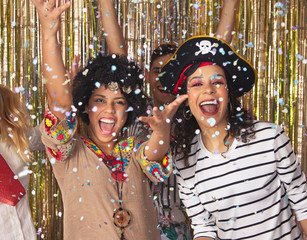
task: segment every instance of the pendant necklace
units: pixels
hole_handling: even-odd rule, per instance
[[[127,178],[124,176],[124,172],[123,170],[124,164],[121,149],[119,145],[117,143],[120,155],[120,164],[117,163],[117,159],[114,157],[110,155],[106,155],[106,154],[95,142],[88,134],[88,138],[95,144],[97,148],[99,148],[102,153],[104,157],[103,161],[108,168],[112,173],[111,172],[112,178],[116,180],[116,186],[119,202],[119,208],[115,209],[114,213],[113,214],[113,221],[115,226],[119,228],[120,233],[121,237],[120,238],[121,240],[125,240],[124,233],[125,228],[128,227],[131,221],[131,216],[130,212],[122,207],[122,193],[124,181]],[[121,166],[121,169],[115,169],[114,164]]]
[[[113,215],[114,222],[115,226],[119,228],[120,230],[121,238],[119,239],[123,240],[125,239],[124,236],[124,231],[126,227],[128,227],[131,221],[131,216],[130,212],[122,207],[122,192],[123,188],[124,180],[122,177],[120,182],[117,177],[116,183],[119,201],[119,205],[120,205],[118,209],[116,209]],[[122,166],[123,168],[123,159],[120,147],[118,146],[119,150],[121,159]],[[120,170],[123,172],[123,169]],[[120,184],[120,188],[119,186]]]

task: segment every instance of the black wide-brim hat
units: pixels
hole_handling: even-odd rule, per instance
[[[239,55],[236,52],[228,43],[218,38],[201,35],[199,36],[195,36],[190,38],[180,45],[169,61],[164,64],[159,75],[159,79],[165,90],[173,94],[177,95],[178,88],[183,84],[178,82],[178,81],[183,70],[190,64],[201,62],[211,62],[222,67],[227,74],[228,84],[231,84],[237,98],[238,97],[242,96],[251,90],[255,83],[256,79],[256,71],[249,62]]]

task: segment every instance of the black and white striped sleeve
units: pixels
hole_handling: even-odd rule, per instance
[[[207,212],[201,203],[199,198],[194,189],[188,186],[184,179],[178,171],[176,175],[179,191],[179,196],[183,203],[186,208],[187,216],[191,219],[192,223],[192,227],[194,231],[194,240],[201,237],[205,237],[209,238],[216,239],[217,233],[217,227],[215,223],[215,220],[212,215]]]
[[[291,146],[290,140],[284,130],[277,126],[276,127],[276,133],[274,147],[274,153],[276,158],[277,166],[277,171],[280,178],[287,192],[287,197],[289,201],[291,207],[298,221],[300,221],[307,218],[307,191],[306,178],[300,166],[298,159],[295,154]]]

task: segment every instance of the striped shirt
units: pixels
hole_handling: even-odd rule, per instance
[[[293,213],[299,221],[307,218],[307,189],[305,176],[301,169],[297,158],[291,146],[290,140],[282,129],[273,123],[263,122],[255,122],[255,138],[246,143],[235,140],[223,158],[222,154],[213,154],[206,149],[199,135],[195,136],[192,142],[191,152],[189,156],[189,166],[185,167],[183,158],[178,156],[176,160],[176,174],[181,198],[192,221],[192,227],[194,231],[194,238],[205,237],[216,239],[263,239],[267,240],[278,239],[302,239],[302,235],[293,218]]]

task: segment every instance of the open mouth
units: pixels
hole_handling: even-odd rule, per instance
[[[214,115],[218,112],[219,106],[218,102],[215,98],[214,100],[210,100],[204,101],[200,103],[200,107],[203,113],[207,115]]]
[[[157,89],[163,94],[171,94],[169,92],[165,91],[163,87],[162,86],[158,86]]]
[[[112,134],[112,132],[114,132],[115,125],[115,121],[113,119],[109,119],[103,118],[104,119],[100,119],[99,122],[100,129],[102,133],[102,134],[106,134],[107,135]]]

